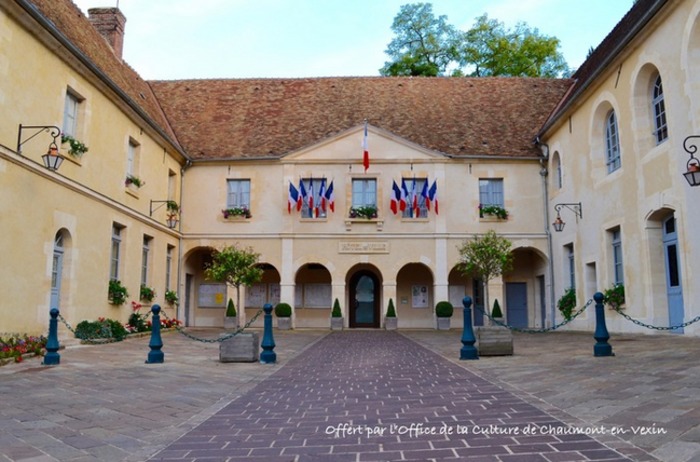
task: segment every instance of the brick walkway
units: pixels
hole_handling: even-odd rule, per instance
[[[398,333],[379,331],[344,331],[328,335],[150,459],[162,461],[348,461],[427,461],[431,460],[530,461],[631,460],[600,442],[600,438],[575,433],[600,431],[601,427],[568,425],[491,382],[474,374]]]

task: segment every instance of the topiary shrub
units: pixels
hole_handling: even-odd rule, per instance
[[[438,317],[448,318],[452,316],[454,311],[453,306],[449,301],[441,301],[436,304],[435,312]]]
[[[230,298],[228,302],[227,308],[226,311],[226,317],[235,317],[238,315],[237,314],[233,300]]]
[[[276,305],[274,311],[275,309],[275,315],[278,317],[282,318],[286,318],[291,317],[292,313],[292,306],[287,303],[281,302]]]
[[[334,317],[338,318],[342,317],[342,314],[339,302],[340,301],[336,298],[333,305],[331,316]]]
[[[394,318],[396,317],[396,313],[394,304],[393,299],[390,298],[389,301],[387,310],[386,317],[390,318]]]
[[[76,326],[75,333],[75,337],[82,340],[107,339],[122,340],[127,336],[128,332],[124,326],[119,321],[101,318],[96,321],[82,321]]]
[[[501,310],[500,305],[497,299],[495,299],[493,305],[492,314],[491,314],[493,318],[502,318],[503,314]]]

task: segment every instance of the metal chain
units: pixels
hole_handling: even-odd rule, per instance
[[[649,324],[647,324],[631,317],[622,311],[622,309],[618,307],[612,307],[616,312],[626,319],[637,325],[650,329],[664,331],[668,330],[672,330],[686,327],[696,322],[700,321],[700,315],[691,320],[682,324],[677,325],[673,326],[656,326]]]
[[[262,307],[244,326],[239,328],[235,331],[226,335],[224,335],[214,339],[208,339],[197,337],[187,332],[179,325],[175,325],[175,329],[180,333],[186,337],[191,339],[197,341],[204,343],[219,343],[229,339],[241,333],[257,320],[261,313],[263,313]],[[163,315],[166,319],[170,320],[166,314],[161,311],[161,315]]]
[[[112,336],[112,332],[108,325],[104,324],[101,328],[101,334],[104,336],[98,337],[87,337],[83,335],[78,334],[61,314],[59,312],[58,318],[75,337],[85,343],[90,344],[97,344],[112,343],[124,340],[121,338],[116,338]]]
[[[593,303],[593,299],[589,299],[587,303],[577,311],[569,318],[558,324],[547,328],[536,329],[522,328],[511,326],[495,319],[488,313],[476,305],[475,308],[484,314],[494,323],[503,327],[505,327],[513,331],[538,334],[539,333],[544,333],[558,329],[572,321],[581,314]]]

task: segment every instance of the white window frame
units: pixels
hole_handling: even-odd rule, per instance
[[[251,183],[250,179],[227,179],[227,189],[226,208],[238,208],[245,207],[250,211],[250,195]]]
[[[121,247],[123,240],[123,227],[115,223],[112,227],[111,244],[110,267],[110,280],[119,280],[120,263],[121,255]]]
[[[418,205],[419,207],[419,212],[418,216],[413,216],[412,197],[407,197],[407,204],[406,208],[402,213],[402,218],[428,218],[428,212],[425,199],[422,195],[423,185],[428,183],[428,178],[415,178],[416,187],[415,186]],[[403,178],[403,184],[405,184],[409,187],[413,188],[413,184],[414,178]],[[407,193],[412,194],[410,190]]]
[[[660,75],[656,77],[652,92],[652,107],[654,119],[654,134],[657,145],[663,143],[668,137],[668,129],[666,116],[665,103],[661,78]]]
[[[129,138],[127,150],[127,175],[134,176],[138,176],[139,147],[140,147],[139,143],[132,138]]]
[[[68,89],[65,97],[63,117],[62,134],[68,135],[73,137],[77,137],[79,115],[82,98],[80,97],[69,89]]]
[[[144,234],[143,238],[142,253],[141,276],[141,286],[148,286],[148,281],[150,258],[151,245],[153,238]]]
[[[374,178],[352,178],[352,207],[372,206],[376,208],[377,206],[377,180]]]
[[[311,185],[313,181],[313,198],[314,208],[318,208],[318,216],[310,210],[308,203],[308,199],[303,200],[301,212],[301,217],[306,219],[321,218],[327,218],[327,211],[325,211],[320,207],[321,201],[320,191],[322,182],[325,182],[324,178],[309,177],[301,179],[308,196],[311,192]],[[326,188],[329,184],[326,182]]]
[[[623,262],[622,239],[620,227],[610,230],[612,252],[613,274],[613,284],[624,284],[624,266]]]
[[[611,173],[617,170],[621,167],[621,162],[619,136],[617,120],[614,110],[611,110],[606,117],[605,122],[606,159],[606,162],[608,173]]]
[[[165,275],[165,291],[169,291],[171,288],[172,268],[173,254],[174,250],[174,246],[168,245],[166,251]]]
[[[480,205],[485,206],[498,206],[504,208],[504,182],[502,178],[479,178],[479,195]]]
[[[569,278],[569,288],[574,289],[577,287],[575,281],[576,277],[575,270],[575,258],[573,242],[564,246],[566,254],[567,262],[567,268],[566,268]]]

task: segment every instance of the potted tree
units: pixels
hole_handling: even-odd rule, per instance
[[[385,330],[397,330],[397,320],[395,308],[394,303],[392,298],[390,298],[388,304],[387,311],[385,317]]]
[[[224,329],[234,329],[238,327],[237,314],[235,306],[233,300],[229,298],[225,315],[224,322]]]
[[[343,321],[342,312],[340,307],[339,300],[336,298],[333,305],[331,315],[331,330],[342,330],[344,322]]]
[[[284,302],[280,302],[275,306],[274,311],[277,318],[278,324],[278,329],[283,330],[287,330],[291,329],[291,322],[292,308],[289,304]]]
[[[437,326],[438,330],[450,330],[450,320],[454,310],[452,304],[448,301],[441,301],[436,304],[435,312],[437,317]]]

